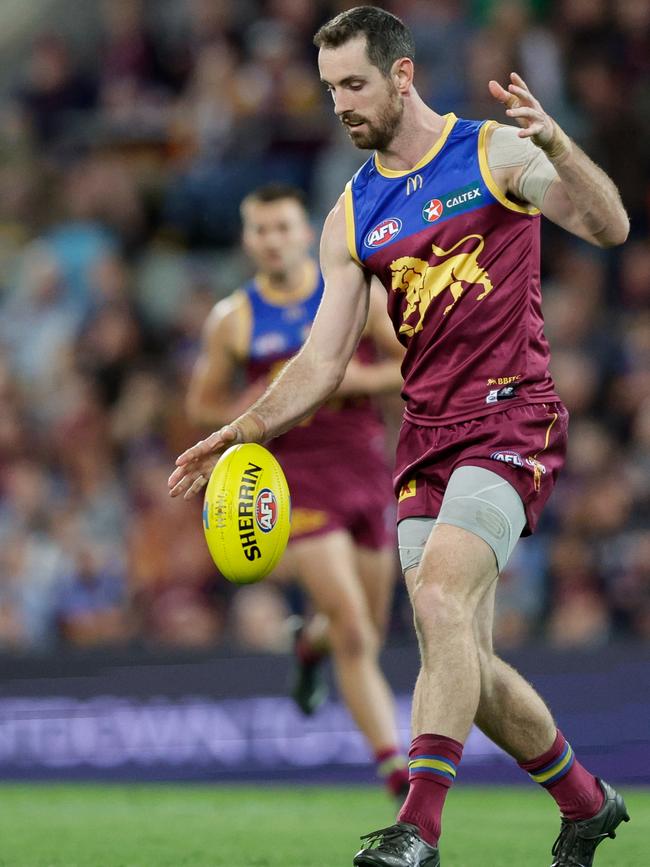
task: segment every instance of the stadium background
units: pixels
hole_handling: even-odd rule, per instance
[[[337,122],[317,75],[311,35],[323,20],[355,3],[262,0],[107,0],[5,0],[0,6],[0,603],[0,773],[6,777],[92,777],[237,779],[258,776],[371,779],[362,742],[336,700],[311,722],[301,719],[283,696],[288,664],[288,618],[301,599],[268,583],[237,591],[215,574],[202,538],[200,506],[169,500],[165,484],[175,455],[199,436],[184,417],[183,398],[204,318],[214,301],[233,290],[250,271],[238,248],[238,201],[252,188],[271,179],[293,182],[307,190],[317,228],[361,160]],[[650,629],[650,5],[644,0],[438,0],[383,3],[412,25],[418,46],[417,89],[438,111],[501,119],[486,82],[518,69],[546,108],[617,182],[633,223],[626,246],[609,252],[590,248],[545,223],[543,253],[545,312],[557,386],[572,415],[569,463],[537,535],[521,543],[501,582],[495,644],[543,688],[575,743],[615,779],[649,782]],[[408,727],[407,701],[417,660],[407,600],[400,591],[393,611],[386,665],[400,698],[405,739]],[[475,734],[468,752],[469,779],[510,779],[510,766]],[[386,406],[394,427],[398,406]]]

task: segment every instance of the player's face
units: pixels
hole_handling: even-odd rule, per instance
[[[360,149],[372,149],[383,151],[389,146],[400,126],[404,108],[403,99],[391,78],[387,78],[367,59],[365,37],[357,37],[335,49],[321,48],[319,55],[319,68],[321,78],[332,95],[335,112],[345,127],[353,143]]]
[[[313,234],[306,212],[299,202],[293,199],[280,199],[273,202],[265,202],[250,201],[243,206],[243,241],[246,251],[252,258],[259,271],[275,278],[283,278],[289,275],[304,262],[309,253],[313,238]]]

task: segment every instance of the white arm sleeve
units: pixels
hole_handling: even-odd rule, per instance
[[[499,126],[493,130],[488,147],[488,163],[490,170],[514,167],[522,167],[514,193],[521,201],[528,202],[541,209],[545,195],[550,185],[558,176],[554,167],[541,149],[528,138],[523,139],[519,137],[517,127]]]

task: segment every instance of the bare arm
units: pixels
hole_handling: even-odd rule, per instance
[[[172,497],[182,494],[187,498],[199,492],[205,484],[219,456],[227,447],[236,442],[262,442],[281,434],[315,411],[338,387],[364,327],[368,311],[369,284],[364,272],[351,258],[347,247],[343,201],[342,197],[326,220],[321,241],[321,267],[325,282],[323,298],[308,339],[300,352],[289,362],[260,399],[240,417],[192,447],[177,458],[177,467],[168,479]]]
[[[244,411],[260,396],[266,385],[261,382],[252,384],[242,392],[235,392],[232,387],[234,376],[247,352],[250,328],[250,315],[246,296],[242,293],[237,293],[215,305],[208,318],[203,329],[201,350],[193,369],[190,380],[186,402],[186,410],[191,421],[198,426],[213,428],[224,424]]]
[[[370,288],[369,309],[364,336],[369,337],[380,352],[381,358],[370,364],[363,364],[352,359],[348,365],[345,375],[337,394],[342,396],[355,395],[375,395],[399,391],[403,383],[401,371],[404,349],[395,336],[394,330],[386,309],[386,291],[378,279],[373,277]]]
[[[508,106],[506,113],[520,124],[519,138],[528,138],[543,151],[557,173],[557,179],[551,182],[540,208],[546,217],[579,237],[601,247],[617,246],[625,241],[629,231],[629,221],[615,184],[560,128],[555,121],[546,114],[521,77],[512,72],[512,81],[507,90],[495,81],[489,83],[490,93],[503,104]],[[508,193],[518,188],[518,168],[505,178]]]

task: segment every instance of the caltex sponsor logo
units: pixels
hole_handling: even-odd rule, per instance
[[[458,213],[481,206],[483,202],[483,195],[481,189],[481,183],[477,180],[461,188],[456,189],[427,201],[424,205],[422,211],[422,217],[427,222],[434,222],[442,216],[446,219]]]

